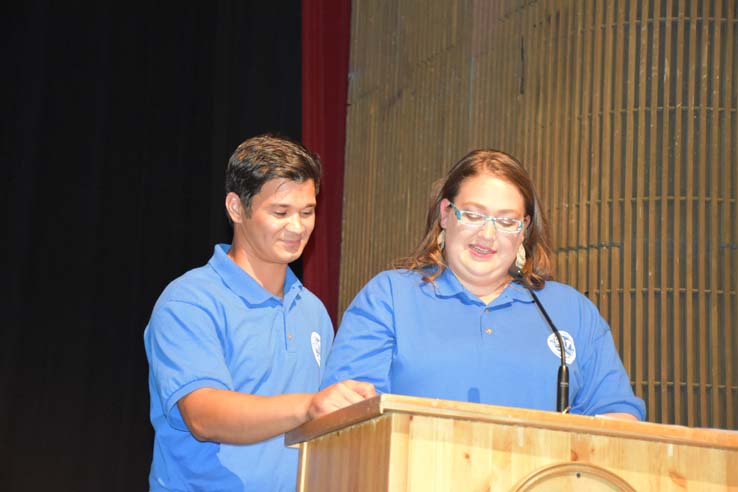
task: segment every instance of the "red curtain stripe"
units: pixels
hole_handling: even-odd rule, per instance
[[[341,241],[342,208],[346,107],[348,76],[351,0],[302,0],[302,142],[312,151],[320,155],[323,165],[323,178],[319,195],[315,230],[303,256],[303,280],[306,286],[323,301],[336,327],[338,322],[338,296]]]

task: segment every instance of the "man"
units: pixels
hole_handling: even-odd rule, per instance
[[[265,491],[295,490],[298,450],[284,447],[282,434],[306,421],[376,394],[372,385],[347,380],[317,392],[333,335],[332,325],[323,304],[301,284],[287,265],[300,256],[314,228],[316,200],[321,174],[319,159],[299,144],[272,136],[261,136],[244,141],[231,156],[226,173],[226,212],[233,225],[232,245],[217,245],[208,265],[192,270],[174,281],[163,291],[155,306],[144,336],[150,371],[151,420],[155,431],[154,454],[149,480],[150,490]]]

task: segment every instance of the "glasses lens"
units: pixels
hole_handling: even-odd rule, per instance
[[[486,216],[472,212],[464,211],[461,214],[461,218],[460,222],[467,225],[478,226],[485,224],[485,217]]]
[[[518,233],[521,229],[521,222],[515,219],[502,217],[500,218],[494,218],[478,213],[459,209],[452,203],[449,204],[453,208],[460,223],[469,226],[480,227],[485,225],[488,220],[492,221],[496,230],[508,233]]]
[[[505,232],[514,233],[519,231],[519,222],[513,219],[507,218],[497,218],[495,221],[496,228],[501,231]]]

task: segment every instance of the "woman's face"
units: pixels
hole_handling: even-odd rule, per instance
[[[460,223],[449,201],[445,199],[440,204],[440,226],[445,229],[445,249],[444,253],[448,266],[466,288],[480,298],[488,296],[508,280],[509,276],[508,271],[515,259],[517,251],[524,239],[524,233],[529,221],[525,214],[524,198],[515,186],[490,174],[483,173],[468,178],[463,181],[453,202],[457,209],[474,212],[497,218],[508,218],[524,220],[523,229],[518,233],[508,233],[497,231],[492,221],[487,221],[480,228]]]

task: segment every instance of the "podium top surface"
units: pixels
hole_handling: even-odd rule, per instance
[[[545,411],[454,401],[386,394],[382,394],[308,422],[285,434],[286,445],[293,445],[390,413],[399,413],[485,422],[524,427],[532,427],[581,433],[585,433],[664,442],[738,451],[738,432],[716,429],[694,428],[680,426],[621,420],[604,417],[576,415]]]

